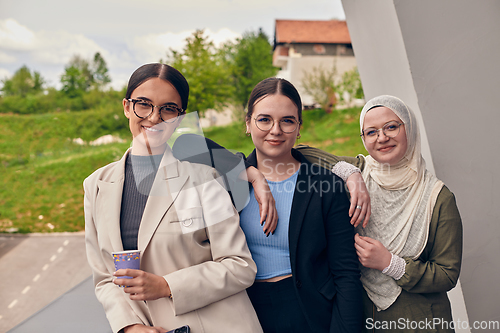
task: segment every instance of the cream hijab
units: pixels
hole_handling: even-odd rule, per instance
[[[371,109],[382,106],[389,108],[404,122],[407,140],[407,150],[401,161],[392,166],[381,164],[370,156],[366,156],[366,164],[362,174],[370,194],[372,210],[371,216],[367,228],[358,227],[359,234],[379,240],[390,252],[404,258],[417,259],[424,249],[427,243],[430,222],[437,197],[444,184],[428,171],[421,153],[420,134],[415,116],[408,106],[398,98],[387,95],[382,95],[369,100],[362,110],[360,117],[360,126],[362,132],[365,116]],[[401,291],[394,279],[383,274],[378,270],[361,267],[362,276],[361,280],[368,295],[380,311],[386,309],[395,302]]]

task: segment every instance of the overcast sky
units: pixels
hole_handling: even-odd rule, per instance
[[[185,38],[197,29],[205,29],[206,34],[217,44],[228,39],[233,40],[247,31],[257,31],[260,27],[272,38],[274,34],[274,23],[276,19],[294,19],[313,20],[346,19],[340,0],[145,0],[137,1],[125,0],[0,0],[0,79],[8,78],[25,63],[32,71],[37,70],[47,80],[49,85],[59,87],[59,79],[71,56],[77,54],[90,60],[96,52],[100,52],[107,62],[114,88],[119,89],[125,85],[132,72],[143,63],[156,62],[161,58],[165,59],[169,48],[182,49]]]

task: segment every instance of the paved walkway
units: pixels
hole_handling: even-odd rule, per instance
[[[0,333],[6,332],[40,310],[91,275],[91,271],[87,263],[85,251],[84,233],[59,233],[61,234],[0,235]]]

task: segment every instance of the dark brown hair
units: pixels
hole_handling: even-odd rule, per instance
[[[189,86],[187,81],[183,75],[177,70],[169,65],[158,63],[150,63],[142,66],[135,70],[129,80],[125,98],[129,99],[132,93],[136,88],[149,79],[154,78],[160,78],[172,84],[179,94],[181,98],[182,106],[183,111],[187,109],[189,93]]]
[[[271,77],[263,80],[256,85],[251,92],[247,107],[246,121],[250,120],[253,113],[254,106],[262,99],[269,95],[282,95],[288,97],[297,107],[299,124],[302,124],[302,105],[300,96],[298,92],[294,86],[288,81],[282,78]]]

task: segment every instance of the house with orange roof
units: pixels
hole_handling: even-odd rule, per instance
[[[351,70],[357,66],[346,21],[338,20],[311,21],[305,20],[276,20],[275,25],[273,65],[281,69],[277,76],[285,78],[294,84],[298,90],[302,98],[304,106],[316,104],[310,95],[306,94],[302,86],[303,73],[319,67],[329,70],[335,67],[340,78],[344,72]]]

